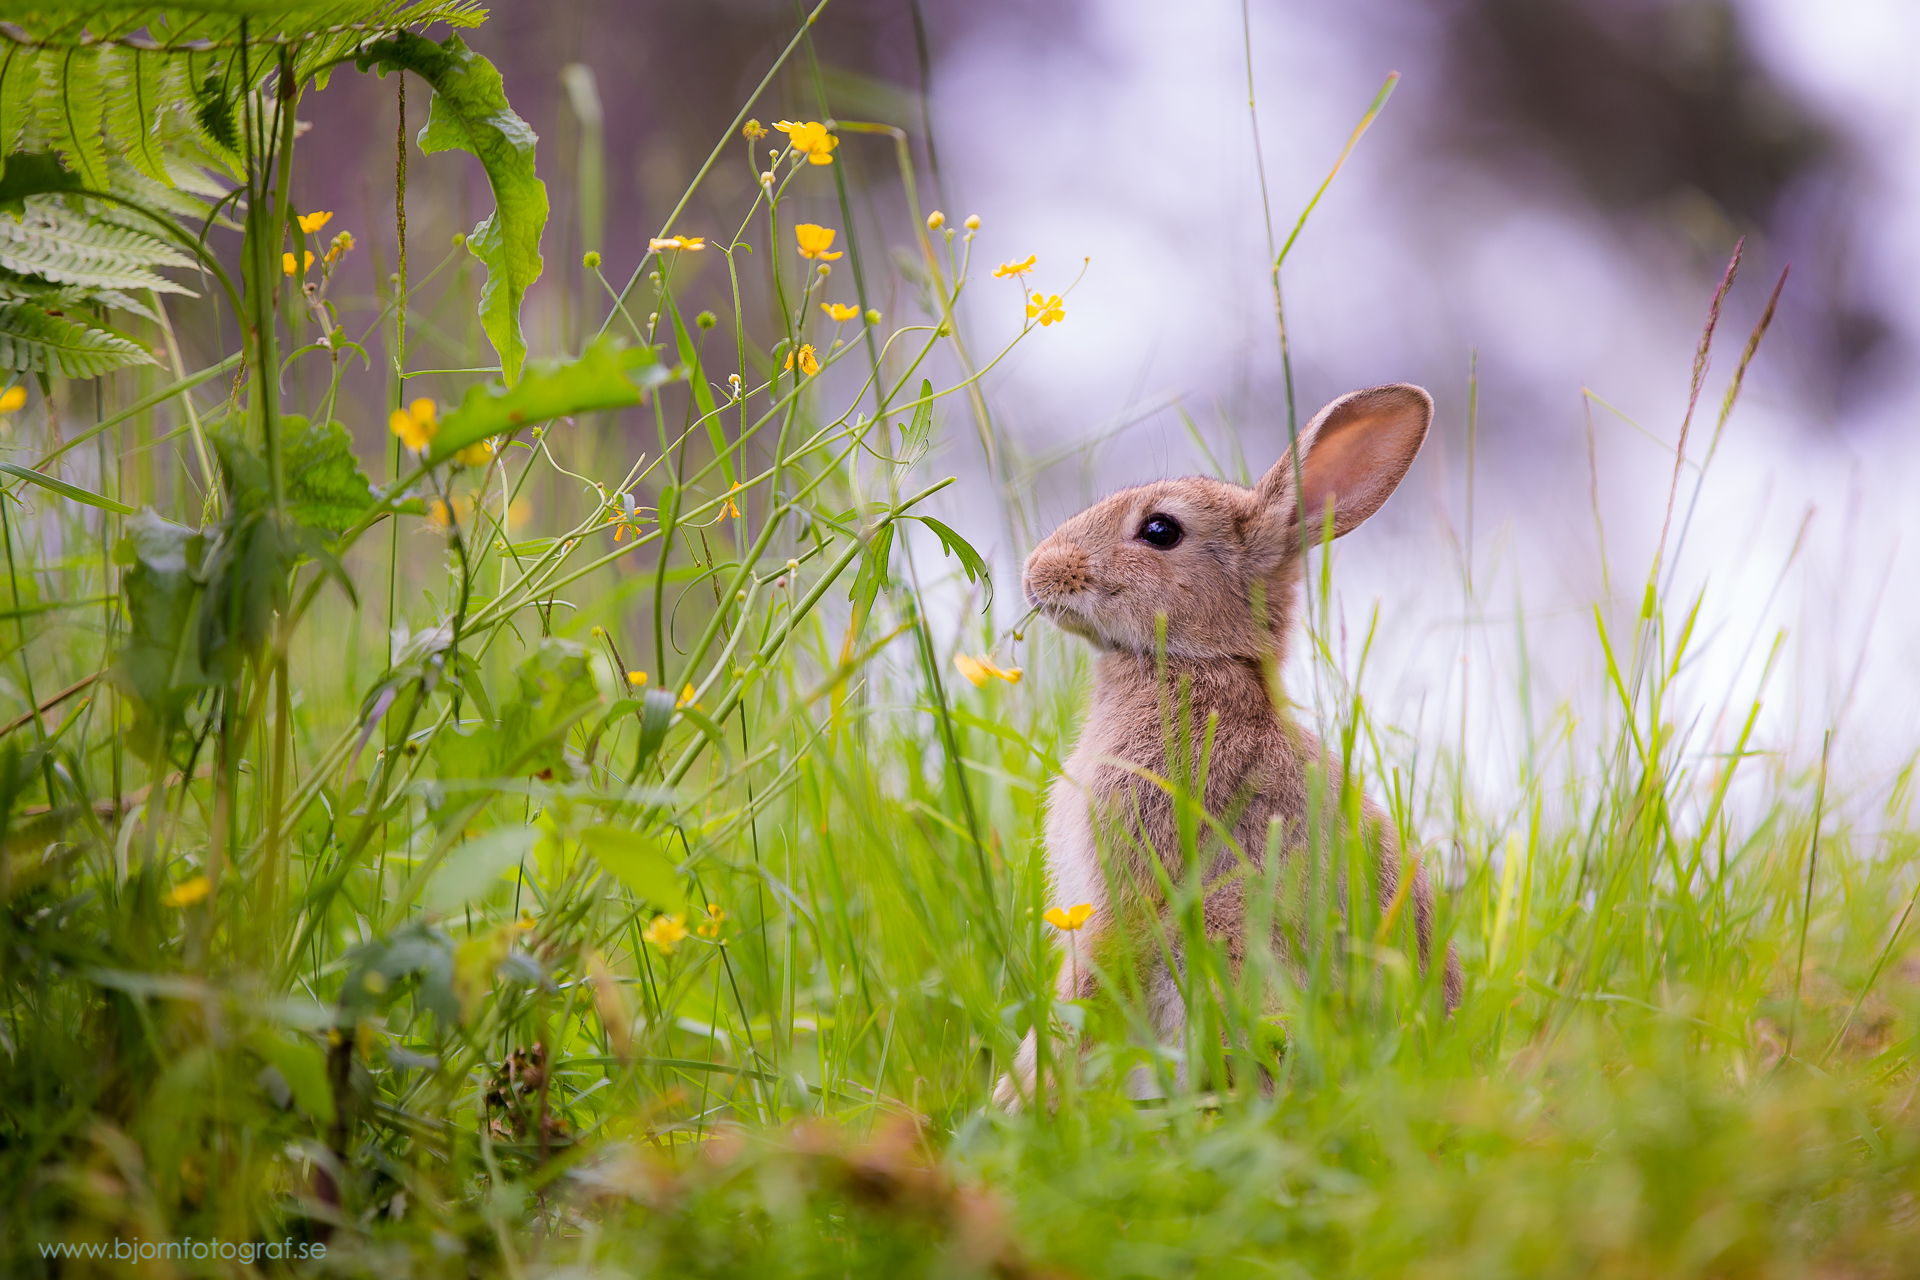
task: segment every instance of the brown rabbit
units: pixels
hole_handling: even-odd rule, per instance
[[[1294,448],[1251,489],[1202,476],[1160,481],[1118,492],[1062,524],[1030,554],[1023,573],[1026,597],[1054,623],[1089,640],[1097,648],[1092,704],[1080,738],[1050,793],[1044,837],[1054,902],[1096,908],[1075,942],[1083,956],[1115,919],[1159,912],[1159,903],[1113,902],[1113,893],[1153,892],[1155,853],[1177,880],[1181,847],[1172,797],[1141,773],[1172,777],[1166,729],[1183,680],[1190,686],[1191,743],[1203,741],[1209,716],[1216,716],[1203,800],[1256,867],[1264,860],[1270,821],[1281,823],[1283,849],[1305,843],[1308,766],[1322,759],[1322,745],[1270,696],[1265,663],[1284,661],[1305,560],[1303,542],[1319,540],[1331,505],[1332,534],[1343,535],[1371,516],[1397,487],[1426,438],[1433,402],[1422,388],[1398,383],[1352,393],[1329,404],[1300,432]],[[1247,947],[1239,858],[1223,841],[1201,840],[1205,882],[1224,881],[1203,902],[1207,936],[1225,939],[1236,966]],[[1377,894],[1387,904],[1399,889],[1401,862],[1392,825],[1369,799],[1362,806],[1368,837],[1377,841]],[[1145,984],[1156,1032],[1170,1039],[1186,1016],[1177,985],[1161,961]],[[1032,1094],[1037,1045],[1031,1035],[995,1094],[1001,1106],[1015,1107]],[[1410,908],[1424,964],[1430,948],[1433,902],[1426,869],[1416,863],[1404,907]],[[1094,980],[1080,966],[1061,966],[1060,997],[1089,998]],[[1449,947],[1444,978],[1446,1008],[1457,1006],[1461,982],[1458,960]],[[1164,627],[1165,678],[1156,680],[1157,627]]]

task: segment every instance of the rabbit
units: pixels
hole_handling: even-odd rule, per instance
[[[1071,943],[1085,957],[1106,928],[1135,926],[1160,909],[1158,902],[1114,902],[1114,892],[1155,892],[1149,844],[1177,882],[1181,847],[1172,798],[1141,772],[1168,777],[1176,770],[1166,739],[1180,680],[1190,682],[1191,755],[1197,755],[1210,716],[1216,716],[1203,801],[1256,867],[1264,861],[1270,820],[1281,822],[1281,848],[1300,848],[1306,837],[1308,766],[1324,759],[1321,745],[1268,690],[1268,663],[1284,663],[1308,543],[1319,541],[1331,509],[1331,535],[1345,535],[1375,512],[1399,485],[1424,441],[1434,411],[1428,393],[1411,384],[1357,390],[1328,404],[1299,432],[1296,444],[1251,488],[1203,476],[1163,480],[1119,491],[1059,526],[1029,554],[1022,577],[1027,601],[1056,625],[1091,642],[1097,651],[1092,702],[1079,738],[1049,793],[1043,837],[1053,902],[1095,907]],[[1235,967],[1248,948],[1241,877],[1230,877],[1203,899],[1206,936],[1226,940]],[[1384,907],[1400,889],[1401,862],[1391,822],[1370,799],[1362,803],[1363,823],[1378,847],[1376,892]],[[1186,1015],[1177,985],[1161,959],[1144,982],[1151,1020],[1162,1041],[1175,1037]],[[999,1106],[1014,1111],[1033,1095],[1037,1042],[1031,1034],[994,1092]],[[1429,961],[1434,894],[1425,868],[1416,862],[1402,906],[1413,917],[1423,966]],[[1096,988],[1086,966],[1062,960],[1058,992],[1062,999],[1088,999]],[[1202,840],[1208,884],[1242,865],[1224,842]],[[1444,961],[1444,1000],[1449,1014],[1459,1003],[1462,974],[1451,946]],[[1095,825],[1115,837],[1104,842],[1114,865],[1103,868]],[[1165,675],[1155,678],[1161,645]]]

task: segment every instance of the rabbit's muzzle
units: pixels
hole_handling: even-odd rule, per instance
[[[1050,611],[1069,598],[1087,590],[1093,584],[1087,555],[1079,546],[1070,542],[1056,542],[1050,539],[1034,550],[1028,559],[1024,574],[1024,590],[1029,604]]]

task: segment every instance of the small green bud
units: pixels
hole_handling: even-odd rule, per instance
[[[864,318],[867,325],[877,325],[881,322],[882,316],[880,311],[876,309],[868,309],[865,313]]]
[[[584,267],[589,270],[597,270],[602,261],[601,254],[597,251],[587,251],[583,256],[582,262]]]
[[[467,237],[465,233],[456,232],[452,237],[451,243],[454,248],[459,248],[465,246]]]
[[[717,317],[711,310],[703,310],[696,316],[696,325],[703,330],[709,330],[717,326]]]

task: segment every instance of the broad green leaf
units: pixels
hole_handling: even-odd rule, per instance
[[[325,1059],[318,1045],[305,1038],[293,1038],[267,1030],[258,1030],[246,1036],[245,1045],[264,1061],[278,1070],[300,1108],[322,1124],[331,1124],[335,1118],[335,1106],[332,1091],[327,1079]]]
[[[372,486],[353,453],[351,436],[340,422],[312,423],[295,415],[281,418],[284,477],[289,514],[302,525],[336,535],[355,524],[375,496]]]
[[[559,417],[640,404],[645,389],[665,381],[669,375],[651,348],[626,346],[613,337],[595,341],[578,359],[531,362],[519,382],[511,386],[496,381],[470,386],[459,405],[443,418],[428,460],[436,463],[481,440]]]
[[[288,515],[301,525],[332,535],[351,527],[374,498],[371,483],[361,471],[347,429],[338,422],[312,423],[298,414],[281,417],[283,481]],[[238,511],[264,509],[271,497],[271,478],[264,460],[245,438],[246,423],[230,416],[209,429],[219,455],[225,481]]]
[[[535,842],[536,830],[525,825],[498,829],[467,842],[448,854],[429,882],[421,900],[427,912],[443,915],[458,910],[470,902],[484,897],[501,879],[503,873],[517,866]]]
[[[519,319],[524,294],[541,273],[540,240],[548,214],[547,192],[535,171],[536,134],[507,102],[498,70],[455,35],[439,45],[406,31],[367,46],[355,61],[361,69],[411,71],[435,89],[428,121],[417,140],[425,153],[459,149],[479,157],[494,193],[497,208],[468,234],[467,248],[486,265],[488,274],[479,301],[482,324],[501,359],[505,383],[518,382],[526,350]]]
[[[599,826],[582,831],[582,843],[598,862],[639,898],[670,912],[685,913],[687,904],[674,861],[657,842],[626,828]]]
[[[437,927],[415,922],[386,936],[352,949],[347,958],[348,976],[339,989],[338,999],[343,1024],[359,1020],[381,1006],[402,979],[417,976],[419,983],[416,999],[449,1027],[460,1020],[461,1006],[454,992],[454,946],[451,939]]]
[[[198,531],[166,521],[149,509],[129,519],[114,560],[126,568],[121,577],[130,622],[126,641],[116,655],[111,674],[114,683],[136,707],[133,740],[137,749],[148,752],[207,682],[198,659],[191,624],[200,587],[197,581],[204,541]]]

